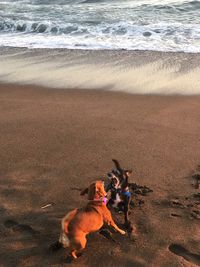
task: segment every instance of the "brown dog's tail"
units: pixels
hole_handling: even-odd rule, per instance
[[[79,209],[75,209],[70,212],[62,219],[61,224],[61,232],[60,236],[59,241],[63,246],[64,248],[69,247],[69,242],[70,242],[67,235],[68,235],[68,226],[70,222],[74,217],[76,214],[78,210]]]

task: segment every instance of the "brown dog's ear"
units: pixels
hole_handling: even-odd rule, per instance
[[[86,194],[88,194],[88,188],[85,188],[85,189],[81,191],[80,195],[82,196]]]
[[[95,182],[91,184],[88,188],[88,200],[94,200],[96,191],[96,183]]]

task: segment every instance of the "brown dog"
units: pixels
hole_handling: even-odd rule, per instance
[[[75,259],[77,258],[77,253],[81,252],[85,248],[87,240],[86,239],[87,234],[97,231],[102,227],[104,223],[111,226],[118,232],[124,235],[125,231],[121,230],[115,223],[112,218],[111,214],[106,205],[105,201],[106,193],[104,189],[104,183],[101,181],[96,181],[89,186],[89,187],[83,191],[87,191],[88,195],[89,202],[85,208],[80,209],[76,209],[70,212],[62,219],[61,226],[61,233],[59,241],[65,247],[69,247],[70,251],[70,255]]]

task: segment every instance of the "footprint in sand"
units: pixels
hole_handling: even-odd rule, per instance
[[[195,193],[197,194],[193,194],[193,198],[196,200],[200,201],[200,193]]]
[[[192,210],[191,215],[191,217],[196,219],[200,219],[200,211],[198,210]]]
[[[179,209],[179,212],[172,212],[170,215],[173,217],[179,217],[186,216],[192,219],[196,219],[199,220],[200,218],[200,194],[198,193],[192,195],[191,196],[172,199],[170,202],[170,206],[173,208]],[[182,208],[182,212],[181,210]]]
[[[181,200],[175,199],[174,199],[170,201],[171,206],[174,207],[178,207],[183,209],[184,207],[184,205],[179,201]]]
[[[198,165],[196,169],[192,171],[192,173],[188,176],[186,177],[192,179],[192,184],[195,189],[199,189],[200,187],[200,165]]]
[[[13,220],[7,220],[4,222],[4,226],[7,228],[11,228],[19,224],[15,221]]]
[[[17,221],[9,219],[5,221],[4,224],[5,227],[10,229],[15,232],[18,232],[24,234],[32,235],[32,236],[39,233],[39,232],[35,230],[30,226],[26,224],[19,224]]]
[[[173,253],[184,258],[187,261],[197,265],[200,265],[200,255],[198,254],[196,254],[192,253],[182,246],[178,244],[172,244],[169,246],[169,250]]]

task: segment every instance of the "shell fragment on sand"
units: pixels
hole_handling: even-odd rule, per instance
[[[41,209],[45,209],[54,205],[56,204],[53,202],[50,203],[45,205],[41,207]]]

